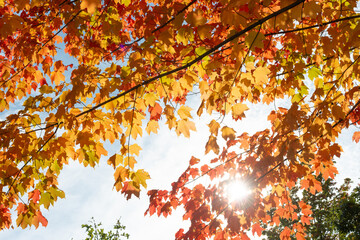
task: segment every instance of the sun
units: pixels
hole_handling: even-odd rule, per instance
[[[244,181],[240,180],[235,180],[231,182],[230,182],[226,188],[226,192],[229,202],[235,202],[242,201],[246,200],[249,195],[250,195],[251,191],[248,185]]]

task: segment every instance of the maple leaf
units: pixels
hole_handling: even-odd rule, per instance
[[[254,236],[255,234],[255,233],[260,237],[262,235],[262,231],[264,230],[260,225],[259,223],[252,225],[252,232]]]
[[[360,141],[360,131],[356,131],[358,132],[354,132],[352,139],[354,141],[357,143]]]
[[[221,129],[222,133],[222,137],[226,140],[234,140],[235,138],[235,130],[229,127],[226,126]]]
[[[218,129],[220,128],[220,124],[214,120],[212,120],[208,125],[211,135],[212,134],[216,136],[218,135]]]
[[[245,116],[244,113],[245,111],[249,110],[249,109],[246,104],[238,103],[232,106],[233,117],[236,119],[237,118],[243,117]]]
[[[153,120],[158,121],[160,119],[162,111],[163,110],[161,106],[157,103],[155,103],[154,107],[149,107],[150,116],[150,120]]]
[[[219,147],[216,141],[216,137],[215,137],[211,135],[209,138],[208,142],[206,143],[205,150],[205,154],[209,153],[210,149],[211,150],[216,154],[220,153],[219,152]]]
[[[97,8],[101,6],[101,0],[82,0],[80,5],[81,9],[87,9],[88,13],[91,14],[96,13],[94,12],[98,9]]]
[[[185,106],[181,106],[178,111],[178,113],[181,119],[185,119],[185,120],[189,118],[192,118],[191,115],[190,111],[193,110],[189,107]]]
[[[267,76],[270,72],[270,70],[268,68],[264,67],[257,67],[253,73],[254,79],[257,84],[265,84],[268,80],[268,76]]]
[[[134,186],[133,182],[127,182],[129,181],[125,182],[124,181],[123,186],[121,190],[121,193],[125,194],[127,200],[129,200],[132,196],[133,195],[134,195],[139,198],[140,193],[140,189]]]

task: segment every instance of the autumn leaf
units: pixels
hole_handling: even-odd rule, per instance
[[[258,84],[265,84],[268,80],[268,76],[267,76],[270,72],[270,70],[268,68],[264,67],[257,67],[254,72],[253,74],[255,83]]]
[[[140,193],[140,189],[134,186],[133,182],[125,182],[121,190],[121,192],[125,195],[127,200],[129,200],[132,196],[133,195],[134,195],[139,198]]]
[[[245,111],[249,110],[249,109],[246,104],[239,103],[232,105],[232,110],[233,116],[235,119],[240,117],[244,117],[245,116],[244,113]]]
[[[101,1],[99,0],[82,0],[80,5],[81,7],[81,9],[87,9],[88,13],[90,14],[94,14],[97,9],[97,8],[101,6]]]
[[[185,119],[185,120],[189,118],[193,118],[191,116],[191,113],[190,113],[192,109],[189,107],[185,106],[181,106],[178,111],[178,113],[181,119]]]
[[[204,25],[206,23],[206,19],[202,10],[198,9],[195,10],[197,11],[191,12],[189,13],[186,19],[187,22],[191,25],[196,27],[197,26]]]
[[[158,121],[160,119],[162,111],[163,110],[161,106],[157,103],[155,103],[154,107],[149,107],[150,116],[150,120],[153,120]]]
[[[218,129],[220,128],[220,124],[214,120],[212,120],[208,125],[211,135],[212,134],[216,136],[218,135]]]
[[[205,150],[205,154],[209,153],[211,149],[215,154],[217,154],[219,153],[219,147],[216,141],[216,137],[215,137],[211,135],[209,138],[208,142],[206,143]]]
[[[262,49],[264,46],[263,41],[265,38],[263,34],[259,32],[253,31],[249,33],[245,39],[246,46],[247,45],[250,49],[250,45],[252,48],[256,47]]]
[[[150,177],[149,174],[142,169],[138,170],[134,173],[133,181],[138,184],[141,185],[145,188],[147,187],[146,180],[151,178]]]
[[[152,132],[156,134],[157,132],[158,134],[159,125],[158,121],[154,120],[150,120],[147,125],[146,130],[149,135]]]
[[[180,120],[178,123],[177,130],[178,134],[182,134],[186,137],[190,137],[190,130],[194,131],[196,130],[194,122],[193,122],[186,120]]]
[[[354,141],[357,143],[360,141],[360,131],[356,131],[358,132],[354,132],[352,139]]]
[[[235,133],[234,129],[233,129],[229,127],[226,126],[221,129],[222,133],[222,137],[226,140],[234,140],[235,138]]]
[[[254,236],[255,234],[256,233],[260,238],[262,234],[263,229],[264,230],[260,225],[259,223],[252,225],[252,232]]]
[[[194,165],[200,162],[200,159],[194,157],[193,156],[189,162],[190,166]]]

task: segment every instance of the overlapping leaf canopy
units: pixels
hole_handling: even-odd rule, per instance
[[[70,158],[94,167],[100,159],[106,159],[114,167],[115,187],[129,198],[133,194],[137,196],[149,177],[146,171],[136,167],[136,157],[142,148],[131,141],[147,133],[158,133],[160,119],[164,119],[168,128],[188,137],[196,130],[193,115],[214,114],[231,115],[235,121],[244,118],[249,104],[273,103],[278,99],[288,99],[288,108],[275,106],[268,118],[272,127],[251,135],[240,132],[215,120],[209,122],[209,140],[205,147],[205,153],[212,151],[219,156],[201,167],[197,158],[190,159],[189,167],[172,186],[172,191],[150,191],[149,213],[168,215],[175,208],[183,204],[186,211],[184,218],[191,220],[191,228],[177,232],[177,239],[246,239],[248,230],[261,234],[260,221],[277,225],[280,217],[292,219],[302,218],[300,222],[286,228],[280,236],[286,240],[291,234],[304,239],[303,227],[311,218],[311,211],[308,205],[300,202],[301,214],[296,214],[287,193],[297,182],[310,192],[321,191],[321,185],[314,177],[321,173],[325,178],[333,177],[337,171],[333,163],[334,156],[340,156],[341,148],[335,141],[342,130],[358,123],[360,119],[359,80],[360,14],[356,13],[357,1],[253,0],[184,1],[176,0],[60,0],[0,0],[0,157],[0,228],[8,228],[12,225],[10,209],[17,209],[16,225],[23,227],[48,223],[39,210],[66,196],[57,186],[57,178]],[[225,182],[234,178],[244,178],[253,189],[250,203],[229,203],[224,195]],[[192,111],[187,102],[187,95],[199,91],[200,107]],[[122,145],[118,154],[108,156],[104,144],[108,142]],[[196,184],[196,180],[207,176],[214,181],[209,185]],[[224,138],[228,143],[222,151],[217,138]],[[278,208],[271,218],[267,212],[273,207]],[[360,133],[355,131],[353,141],[359,141]]]

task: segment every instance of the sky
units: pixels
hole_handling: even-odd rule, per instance
[[[170,217],[144,216],[149,201],[146,195],[146,190],[141,193],[140,199],[134,197],[128,201],[118,192],[112,188],[114,181],[113,176],[114,170],[106,162],[103,158],[99,165],[94,168],[84,167],[76,162],[72,161],[64,169],[60,176],[59,183],[59,188],[65,191],[67,198],[59,200],[48,210],[44,210],[43,214],[49,222],[46,228],[40,226],[39,228],[6,230],[0,233],[0,240],[5,239],[28,240],[48,239],[57,240],[72,239],[76,240],[85,239],[85,231],[80,225],[87,223],[93,216],[97,222],[101,222],[106,230],[111,230],[117,219],[121,218],[121,223],[126,226],[126,232],[130,234],[130,239],[135,240],[149,239],[153,240],[167,240],[172,239],[179,228],[188,226],[188,222],[182,222],[182,209],[178,209]],[[204,157],[205,146],[209,133],[206,124],[210,122],[210,116],[205,116],[200,119],[195,119],[198,132],[193,132],[190,138],[178,137],[174,131],[170,131],[164,125],[156,135],[152,134],[150,136],[146,134],[137,142],[143,149],[138,159],[138,168],[143,168],[149,172],[151,178],[148,182],[148,190],[155,189],[169,189],[173,181],[177,180],[178,176],[187,168],[189,159],[193,156],[200,158]],[[351,141],[352,133],[357,129],[353,128],[341,134],[339,140],[344,150],[341,157],[336,161],[340,173],[336,178],[342,184],[342,179],[349,177],[359,184],[360,162],[358,158],[360,151],[359,145]],[[266,120],[267,113],[272,110],[273,106],[251,106],[250,110],[246,112],[247,118],[240,122],[234,123],[225,117],[224,124],[231,124],[238,134],[244,131],[251,133],[269,126]],[[114,145],[109,152],[109,157],[117,149]],[[195,112],[199,102],[194,101]]]

